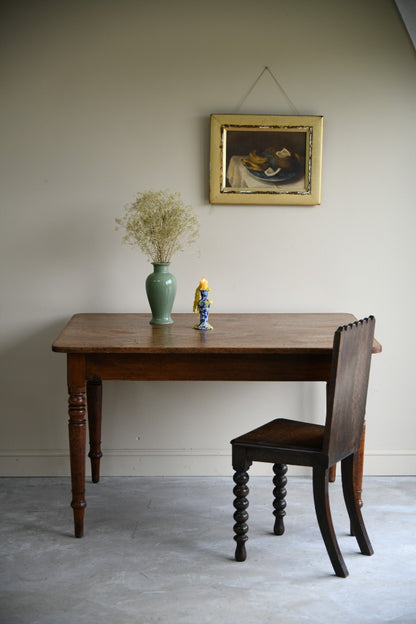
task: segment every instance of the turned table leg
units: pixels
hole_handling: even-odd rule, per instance
[[[329,482],[335,482],[336,478],[336,464],[335,464],[329,468]],[[328,401],[329,384],[327,381],[326,386],[326,391],[327,403]]]
[[[354,484],[356,499],[360,508],[363,506],[362,495],[363,474],[363,470],[365,447],[365,437],[366,425],[364,421],[362,434],[359,448],[357,454],[357,459],[355,472],[354,479]],[[329,468],[329,481],[334,482],[336,478],[336,464],[335,464]]]
[[[356,497],[359,507],[363,507],[362,495],[363,473],[364,458],[365,448],[365,442],[366,424],[364,420],[359,450],[358,449],[357,456],[356,467],[355,471],[354,480],[354,486]],[[334,482],[336,478],[336,464],[335,464],[329,468],[329,481]],[[327,385],[327,392],[328,390],[328,383]]]
[[[357,457],[356,468],[354,478],[354,484],[356,499],[360,508],[363,506],[362,495],[363,474],[364,460],[365,444],[366,424],[364,420],[362,434],[360,443],[360,447],[357,453]]]
[[[362,495],[363,471],[364,458],[366,425],[364,420],[362,433],[360,442],[360,446],[357,452],[356,457],[355,469],[353,477],[355,497],[358,505],[360,508],[363,506]],[[350,531],[351,535],[354,535],[354,531],[351,523],[350,525]]]
[[[68,386],[69,438],[72,496],[71,507],[73,508],[75,537],[83,537],[84,514],[86,505],[85,496],[85,465],[86,443],[86,405],[85,392],[86,388],[85,375],[85,357],[78,354],[68,354],[67,364]]]
[[[101,447],[101,433],[102,411],[102,383],[100,379],[94,379],[87,382],[87,397],[88,419],[89,432],[90,450],[88,456],[91,461],[91,468],[92,482],[95,483],[99,482],[100,476],[100,460],[102,456]]]

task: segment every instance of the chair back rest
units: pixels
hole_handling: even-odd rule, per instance
[[[331,375],[327,390],[327,410],[323,450],[328,454],[331,465],[357,451],[359,447],[364,423],[375,323],[375,318],[371,316],[364,319],[339,328],[334,335],[333,355]]]

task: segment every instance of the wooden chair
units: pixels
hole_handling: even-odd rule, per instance
[[[231,441],[234,473],[235,540],[237,545],[235,555],[236,561],[244,561],[246,557],[248,492],[248,469],[253,461],[274,463],[274,513],[275,517],[274,534],[281,535],[284,531],[283,518],[286,514],[286,464],[309,466],[313,468],[313,491],[315,508],[318,522],[325,545],[336,575],[342,577],[348,576],[348,571],[339,548],[332,523],[328,495],[329,469],[341,460],[341,469],[343,493],[352,531],[356,538],[362,554],[373,555],[373,550],[365,528],[360,508],[354,492],[354,476],[357,452],[363,427],[375,323],[373,316],[342,327],[335,332],[331,376],[327,389],[327,409],[325,426],[278,418]]]

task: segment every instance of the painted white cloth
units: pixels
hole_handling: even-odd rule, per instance
[[[253,176],[242,163],[242,159],[247,158],[247,154],[243,156],[235,155],[231,157],[227,172],[227,178],[228,182],[232,188],[253,188],[270,189],[271,191],[276,188],[287,191],[300,191],[304,190],[304,176],[294,182],[279,184],[275,184],[271,182],[266,182]]]

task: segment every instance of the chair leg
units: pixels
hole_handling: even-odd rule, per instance
[[[273,491],[274,499],[273,505],[274,509],[273,513],[275,517],[274,530],[274,535],[283,535],[285,530],[283,518],[286,514],[285,510],[286,506],[285,498],[287,493],[286,487],[287,481],[286,475],[287,469],[287,464],[279,464],[275,463],[273,467],[274,474],[273,483],[275,487]]]
[[[245,561],[247,555],[245,544],[248,538],[247,534],[248,528],[247,522],[249,515],[247,511],[249,503],[247,497],[249,490],[247,485],[249,478],[247,471],[237,470],[234,475],[233,479],[236,484],[233,490],[234,496],[235,494],[234,506],[236,510],[233,516],[235,521],[234,530],[235,534],[234,539],[236,542],[235,560],[239,561]]]
[[[348,577],[348,570],[343,559],[336,537],[334,530],[330,511],[328,490],[329,476],[329,470],[322,467],[313,467],[313,489],[315,508],[317,519],[326,548],[336,575],[343,578]]]
[[[357,494],[355,486],[355,479],[357,456],[353,454],[341,461],[341,468],[343,492],[345,502],[350,520],[352,530],[352,534],[356,537],[361,553],[365,555],[372,555],[374,551],[366,531],[360,508],[360,502],[357,498]]]

